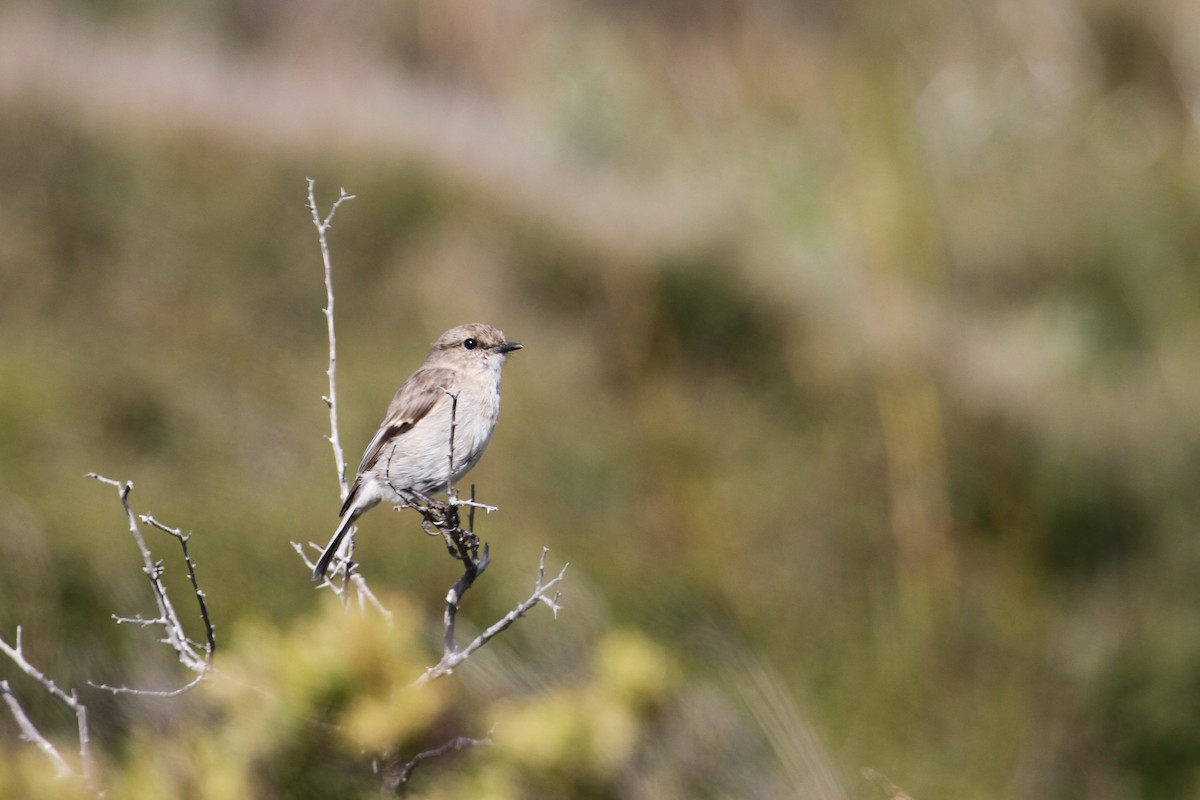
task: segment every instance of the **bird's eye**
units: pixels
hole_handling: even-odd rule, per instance
[[[463,343],[464,347],[469,350],[474,350],[478,345],[478,341],[474,338],[467,338]]]

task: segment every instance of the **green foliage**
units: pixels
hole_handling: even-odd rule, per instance
[[[221,661],[219,669],[183,702],[187,709],[166,732],[149,727],[134,728],[131,749],[109,767],[116,794],[130,797],[332,797],[372,792],[371,758],[395,749],[411,749],[432,727],[445,705],[443,683],[417,689],[411,685],[422,669],[412,608],[399,603],[390,625],[380,615],[349,613],[330,599],[311,616],[302,618],[286,632],[254,622],[235,634],[240,644]]]
[[[395,597],[388,599],[394,616],[349,611],[328,597],[312,614],[297,618],[287,632],[261,623],[247,623],[235,635],[236,644],[199,688],[181,698],[149,701],[128,717],[125,747],[102,757],[101,781],[111,795],[132,798],[331,797],[378,796],[377,766],[399,767],[422,751],[437,747],[455,724],[494,729],[494,742],[463,754],[424,761],[411,784],[433,796],[470,796],[485,785],[489,796],[609,796],[620,777],[637,773],[634,765],[658,714],[674,705],[680,684],[676,668],[662,649],[634,631],[615,631],[595,643],[594,660],[567,683],[534,693],[475,693],[450,678],[415,686],[428,653],[419,645],[417,608]],[[54,777],[50,764],[30,747],[0,750],[3,796],[30,798],[90,797],[80,780]]]

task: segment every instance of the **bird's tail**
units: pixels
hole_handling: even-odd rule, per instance
[[[313,581],[319,581],[324,578],[331,562],[337,553],[343,539],[354,523],[363,511],[354,507],[344,512],[341,522],[333,536],[317,562],[312,575]]]

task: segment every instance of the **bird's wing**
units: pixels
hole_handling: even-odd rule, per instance
[[[367,447],[359,467],[360,474],[368,468],[386,444],[410,430],[440,402],[450,400],[447,391],[454,386],[454,372],[446,369],[423,369],[414,373],[397,392],[377,433]]]

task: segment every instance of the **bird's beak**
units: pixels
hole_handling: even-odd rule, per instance
[[[497,348],[502,353],[508,354],[506,353],[513,351],[523,349],[523,345],[517,342],[510,341],[506,341]]]

